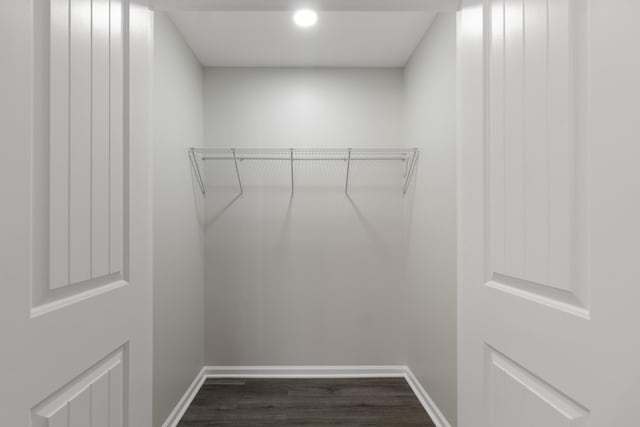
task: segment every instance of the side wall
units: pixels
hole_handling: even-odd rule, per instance
[[[406,243],[404,205],[401,191],[403,164],[358,163],[351,166],[350,199],[344,193],[346,162],[340,161],[295,163],[295,195],[291,198],[290,163],[282,161],[242,161],[239,166],[246,193],[239,198],[233,162],[209,161],[204,168],[208,186],[206,232],[206,362],[213,365],[365,365],[406,363],[405,292],[402,271]],[[206,69],[205,88],[205,133],[208,147],[398,147],[402,146],[403,70],[315,69]]]
[[[414,204],[407,260],[407,271],[410,319],[408,328],[409,342],[408,365],[452,425],[456,425],[456,362],[457,358],[456,337],[456,145],[455,137],[456,61],[456,23],[454,12],[438,15],[405,69],[407,145],[421,148],[421,155],[416,175]]]
[[[160,427],[203,365],[204,307],[202,299],[204,282],[202,215],[202,197],[195,189],[187,153],[188,146],[203,146],[203,71],[200,65],[167,16],[161,13],[155,13],[154,86],[153,98],[154,200],[154,425]]]

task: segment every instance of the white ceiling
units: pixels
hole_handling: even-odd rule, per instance
[[[227,10],[205,11],[170,11],[170,16],[202,64],[206,66],[281,67],[303,66],[308,67],[400,67],[404,66],[434,18],[436,12],[427,10],[401,11],[377,10],[320,10],[318,24],[309,30],[296,27],[292,21],[292,12],[284,10],[266,11]]]

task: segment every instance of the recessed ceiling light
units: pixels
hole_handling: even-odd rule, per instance
[[[312,10],[308,9],[303,9],[295,12],[293,19],[296,25],[303,28],[308,28],[314,26],[318,20],[318,16],[316,12]]]

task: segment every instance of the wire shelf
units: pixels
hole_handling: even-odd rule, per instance
[[[206,196],[206,187],[204,182],[202,170],[204,162],[215,161],[224,161],[233,162],[241,196],[244,192],[240,171],[239,163],[252,160],[290,162],[291,194],[293,196],[295,188],[294,163],[302,161],[345,161],[345,194],[348,195],[351,163],[361,161],[396,161],[405,163],[404,174],[404,184],[402,188],[403,194],[407,193],[416,165],[419,154],[418,148],[273,148],[189,148],[189,156],[194,173],[202,194]]]

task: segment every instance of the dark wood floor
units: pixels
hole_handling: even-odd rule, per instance
[[[374,379],[208,379],[200,390],[178,426],[183,427],[206,426],[384,426],[435,426],[432,422],[407,383],[403,378],[378,378]]]

